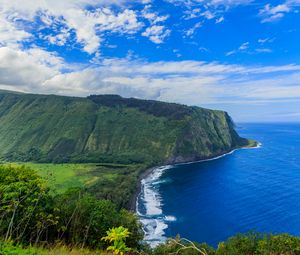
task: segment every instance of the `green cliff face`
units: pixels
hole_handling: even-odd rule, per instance
[[[64,97],[60,96],[24,94],[0,91],[0,159],[10,161],[68,162],[108,162],[131,163],[137,162],[170,163],[184,162],[212,157],[230,151],[231,149],[247,145],[249,140],[240,138],[234,130],[232,121],[226,112],[209,110],[201,108],[146,100],[128,99],[113,95],[99,96],[91,96],[87,98]]]

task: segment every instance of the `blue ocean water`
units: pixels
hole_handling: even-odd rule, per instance
[[[223,241],[238,232],[242,233],[252,230],[264,232],[285,233],[300,235],[300,124],[240,124],[237,130],[241,136],[254,139],[262,143],[262,147],[255,149],[242,149],[224,157],[210,161],[162,168],[144,180],[144,189],[140,196],[138,206],[141,218],[144,222],[147,240],[153,242],[163,240],[165,236],[174,236],[178,234],[183,237],[200,242],[206,242],[211,245],[216,246],[218,242]]]

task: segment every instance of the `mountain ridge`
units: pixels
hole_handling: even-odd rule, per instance
[[[129,163],[150,162],[155,164],[174,163],[180,163],[210,158],[227,152],[233,149],[250,145],[249,140],[239,137],[234,128],[234,123],[226,112],[172,103],[132,98],[126,98],[116,95],[92,95],[85,98],[51,95],[26,94],[0,90],[0,158],[5,161],[30,161],[62,163],[67,162],[106,162]]]

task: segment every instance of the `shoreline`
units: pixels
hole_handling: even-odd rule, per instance
[[[136,191],[134,193],[130,203],[130,210],[135,213],[137,212],[137,201],[140,194],[142,190],[142,180],[146,178],[148,176],[156,169],[160,167],[161,166],[155,166],[148,168],[144,171],[141,174],[138,178],[138,182],[136,187]]]
[[[152,185],[159,180],[161,173],[159,170],[163,170],[172,168],[179,165],[192,164],[215,160],[224,157],[233,153],[237,150],[242,149],[254,149],[262,147],[262,144],[256,141],[255,146],[247,146],[235,148],[230,150],[226,152],[209,158],[192,161],[182,163],[168,164],[165,165],[152,167],[147,169],[142,173],[138,179],[137,189],[134,195],[131,205],[131,210],[136,214],[140,221],[143,226],[143,230],[145,234],[144,241],[154,247],[165,240],[165,231],[168,227],[168,221],[173,221],[177,219],[171,215],[164,215],[162,211],[161,204],[161,200],[160,196],[159,191],[151,188]],[[139,200],[144,191],[147,195],[151,194],[150,197],[159,198],[159,200],[152,205],[151,204],[151,200],[143,198],[144,202],[141,203],[142,207],[151,208],[152,212],[150,213],[141,213],[139,210],[140,202]],[[147,206],[150,202],[150,207]],[[152,179],[153,177],[158,179]],[[145,184],[147,188],[145,189]],[[151,182],[155,180],[155,182]]]
[[[130,210],[134,212],[135,213],[137,213],[137,206],[138,198],[142,190],[142,180],[146,178],[151,174],[157,169],[163,167],[171,166],[175,166],[189,164],[193,164],[198,163],[215,160],[224,157],[233,153],[237,150],[244,149],[254,149],[259,148],[263,145],[262,144],[258,142],[256,142],[255,146],[247,146],[235,148],[224,153],[215,155],[211,157],[201,159],[197,160],[184,162],[180,163],[177,163],[162,165],[155,166],[148,168],[139,176],[138,181],[137,187],[130,204]]]
[[[165,231],[168,227],[168,221],[173,221],[177,219],[171,215],[164,215],[161,206],[162,201],[158,190],[153,189],[153,184],[159,182],[161,175],[161,170],[169,169],[179,165],[192,164],[209,161],[216,160],[231,154],[240,149],[251,149],[260,148],[263,144],[256,142],[254,146],[247,146],[234,148],[226,152],[209,158],[186,162],[182,163],[168,164],[165,165],[152,167],[145,170],[140,176],[138,180],[137,190],[135,192],[133,200],[131,204],[131,209],[137,216],[143,227],[144,235],[145,233],[144,241],[154,247],[165,240]],[[147,211],[151,209],[151,213],[140,213],[140,206],[145,207],[146,205]],[[151,195],[147,199],[140,197],[144,194]],[[143,202],[140,202],[140,198],[144,200]],[[155,197],[155,200],[150,199]]]

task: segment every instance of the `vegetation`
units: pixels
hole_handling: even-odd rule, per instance
[[[78,254],[107,254],[111,251],[115,254],[134,254],[157,255],[173,254],[192,255],[196,254],[209,255],[300,255],[300,238],[285,234],[279,235],[265,235],[257,233],[250,233],[246,235],[237,235],[224,242],[220,243],[216,249],[204,244],[197,244],[181,238],[172,239],[152,249],[142,243],[143,233],[135,215],[123,209],[118,209],[115,204],[108,200],[98,199],[83,189],[77,188],[72,188],[57,195],[47,186],[47,182],[33,170],[24,166],[0,165],[0,241],[0,254],[7,255],[34,255],[59,254],[63,255]]]
[[[178,237],[175,239],[171,239],[164,244],[160,245],[152,251],[152,255],[165,255],[169,254],[192,255],[296,255],[300,254],[300,237],[297,237],[286,234],[276,235],[269,235],[252,232],[245,235],[239,234],[228,239],[227,241],[219,243],[218,247],[215,249],[204,243],[202,244],[193,243],[185,239],[181,239]]]
[[[0,91],[0,159],[11,162],[70,163],[95,163],[150,164],[155,165],[165,163],[171,163],[197,160],[218,155],[237,147],[248,145],[248,140],[240,138],[234,130],[233,123],[226,112],[209,110],[197,107],[190,107],[182,105],[134,99],[127,99],[112,95],[100,96],[92,96],[85,98],[66,97],[50,95],[39,95],[15,93]]]
[[[108,229],[120,226],[127,228],[131,234],[127,241],[128,245],[138,248],[143,237],[141,227],[136,216],[128,211],[122,209],[118,209],[111,201],[98,199],[81,189],[72,189],[62,194],[54,195],[47,186],[46,182],[33,170],[25,167],[7,166],[0,166],[0,235],[4,242],[11,241],[18,244],[29,245],[52,245],[58,242],[77,247],[99,248],[104,249],[108,244],[99,238],[105,236]]]
[[[122,255],[125,253],[129,252],[131,249],[127,247],[125,242],[127,237],[129,237],[130,233],[127,228],[120,226],[121,227],[109,229],[107,232],[107,236],[103,237],[102,240],[112,243],[112,245],[107,248],[107,251],[112,251],[114,255],[115,254],[118,255],[118,254]]]
[[[91,194],[98,199],[104,199],[112,201],[116,206],[118,208],[125,208],[130,209],[140,174],[147,168],[147,165],[141,164],[96,164],[92,163],[88,164],[49,164],[25,162],[27,163],[6,163],[2,166],[25,166],[34,170],[42,177],[46,180],[51,192],[53,193],[60,194],[64,193],[70,189],[77,188]]]
[[[191,242],[185,239],[175,238],[177,239],[171,239],[155,248],[143,247],[139,250],[134,250],[126,252],[123,254],[133,255],[137,254],[148,255],[172,255],[176,254],[183,255],[296,255],[300,254],[300,237],[297,237],[286,234],[276,235],[265,235],[257,233],[251,233],[244,235],[240,234],[230,238],[229,240],[220,243],[217,248],[209,247],[206,243],[200,244]],[[79,255],[107,255],[112,253],[101,250],[92,250],[85,248],[70,247],[62,245],[56,245],[45,248],[37,247],[23,247],[20,245],[14,245],[10,242],[0,242],[0,254],[3,255]]]
[[[82,248],[70,247],[63,245],[57,245],[45,248],[39,247],[25,247],[21,245],[14,245],[10,242],[0,242],[0,254],[3,255],[108,255],[110,254],[100,250],[90,250],[86,248]]]

